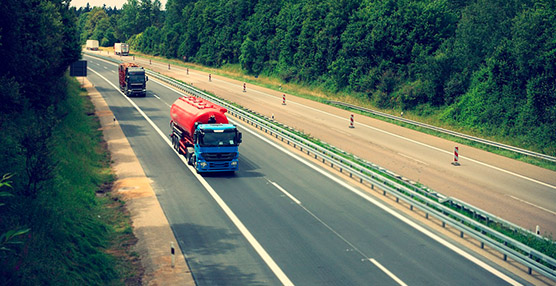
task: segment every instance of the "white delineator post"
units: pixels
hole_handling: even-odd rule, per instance
[[[283,99],[282,104],[282,105],[286,105],[286,97],[284,93],[282,99]]]
[[[454,150],[454,162],[453,160],[452,165],[457,166],[461,165],[459,163],[459,148],[456,146]]]
[[[175,251],[174,244],[175,243],[171,242],[171,266],[172,268],[175,267]]]
[[[350,122],[349,128],[354,128],[354,115],[352,114],[351,113]]]
[[[246,84],[244,81],[243,86],[243,92],[246,92]]]

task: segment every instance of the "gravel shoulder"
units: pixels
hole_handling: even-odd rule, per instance
[[[138,240],[134,250],[139,254],[141,262],[145,270],[142,285],[195,285],[194,281],[181,250],[151,186],[151,182],[146,176],[136,156],[113,114],[100,94],[86,78],[84,86],[95,107],[96,115],[100,121],[102,132],[112,159],[112,167],[117,177],[112,191],[119,194],[125,202],[131,216],[133,231]],[[175,264],[172,268],[171,251],[171,242],[175,249]]]

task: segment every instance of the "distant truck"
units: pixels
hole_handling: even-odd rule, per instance
[[[99,46],[99,44],[98,40],[87,40],[86,43],[86,49],[89,50],[98,50]]]
[[[170,136],[174,149],[180,154],[185,155],[187,162],[195,168],[197,173],[210,172],[234,172],[238,170],[239,145],[242,141],[242,135],[237,129],[235,125],[229,123],[225,114],[228,110],[203,99],[192,97],[180,97],[172,105],[170,110],[171,116],[170,124],[172,131]]]
[[[129,54],[129,45],[126,43],[115,43],[114,46],[114,51],[116,55],[128,56]]]
[[[127,96],[146,96],[146,82],[148,81],[148,77],[146,76],[144,68],[141,67],[134,63],[121,63],[118,68],[119,72],[119,78],[120,90]]]

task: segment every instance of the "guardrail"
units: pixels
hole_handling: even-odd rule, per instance
[[[350,160],[336,153],[349,157],[346,153],[331,146],[327,149],[296,134],[288,128],[260,115],[254,115],[252,111],[243,109],[192,87],[184,83],[156,72],[147,69],[147,73],[193,96],[204,98],[228,109],[229,114],[269,134],[318,159],[343,173],[358,177],[360,183],[369,185],[373,189],[377,187],[386,195],[394,196],[397,203],[401,200],[408,204],[412,211],[415,207],[425,212],[427,220],[431,215],[441,222],[443,227],[449,225],[460,232],[460,237],[467,235],[480,242],[483,249],[485,245],[503,254],[504,261],[510,258],[529,268],[527,273],[531,274],[533,270],[550,279],[556,281],[556,259],[542,253],[524,244],[506,236],[442,204],[448,203],[470,211],[475,215],[483,217],[487,220],[499,222],[512,229],[531,234],[533,233],[458,200],[446,197],[425,188],[412,185],[399,176],[375,165],[355,157]],[[99,57],[118,63],[119,61],[101,56]]]
[[[425,128],[446,134],[476,142],[515,152],[521,154],[538,158],[553,162],[556,162],[556,157],[551,156],[512,146],[476,137],[442,128],[397,116],[392,115],[374,110],[354,105],[347,103],[336,101],[328,101],[329,104],[331,104],[343,106],[373,114],[379,116],[406,123],[420,127]]]

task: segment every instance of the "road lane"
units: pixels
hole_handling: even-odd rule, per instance
[[[190,267],[197,285],[282,285],[276,277],[255,252],[251,246],[231,222],[222,210],[214,206],[214,201],[190,172],[175,153],[144,120],[119,92],[103,85],[103,80],[90,74],[89,78],[102,93],[121,126],[144,169],[146,176],[153,180],[153,188],[166,215]],[[154,103],[148,95],[144,98],[134,98],[138,102],[149,105]],[[152,112],[148,107],[144,106],[145,111]],[[152,115],[153,120],[156,116]]]
[[[248,133],[244,131],[245,141],[241,148],[241,170],[234,176],[206,176],[206,179],[283,269],[296,285],[363,285],[374,280],[377,284],[394,285],[400,284],[387,273],[412,285],[440,285],[446,283],[453,285],[468,285],[477,280],[490,285],[506,285],[503,281],[474,264],[438,244],[330,180]],[[226,219],[186,169],[177,162],[172,150],[162,142],[135,112],[126,107],[125,98],[105,88],[107,100],[115,113],[147,173],[155,181],[156,191],[185,254],[193,265],[192,271],[200,285],[240,285],[275,284],[276,280],[262,264],[238,232]],[[150,84],[148,97],[132,99],[160,129],[168,128],[169,116],[166,102],[172,102],[178,95],[159,86]],[[293,202],[269,181],[275,182],[301,201],[303,207]],[[151,96],[154,92],[161,99]],[[376,265],[385,266],[386,271]],[[103,85],[95,80],[97,86]]]
[[[542,233],[556,233],[556,172],[544,169],[460,144],[363,116],[356,115],[355,129],[347,129],[350,112],[297,97],[289,97],[287,106],[282,105],[282,92],[254,86],[248,84],[246,93],[242,92],[242,82],[213,76],[212,83],[208,81],[207,73],[191,70],[187,75],[184,68],[173,66],[169,71],[166,64],[150,63],[138,57],[136,62],[143,62],[147,67],[183,80],[196,86],[268,116],[274,114],[280,122],[304,131],[320,139],[417,182],[421,183],[445,195],[455,197],[528,229],[534,230],[536,225],[540,225]],[[461,167],[451,166],[453,146],[460,146]]]

